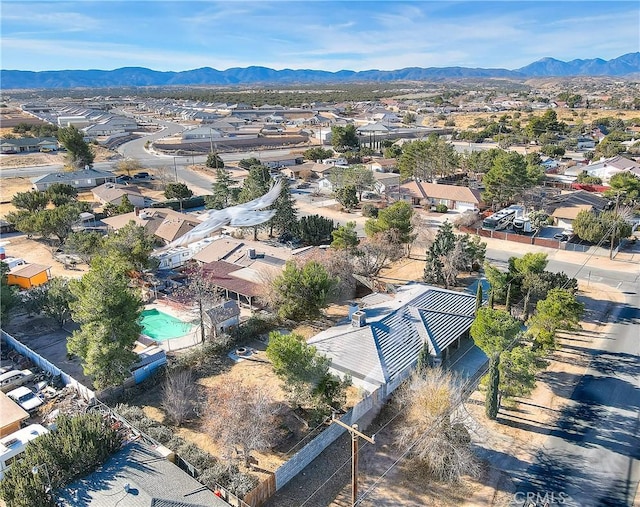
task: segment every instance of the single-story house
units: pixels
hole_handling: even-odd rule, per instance
[[[189,216],[175,211],[169,208],[148,208],[140,210],[137,209],[132,212],[103,219],[103,221],[111,230],[118,230],[125,226],[131,221],[140,226],[144,227],[147,232],[162,240],[167,244],[189,232],[202,222],[198,220],[194,219]]]
[[[278,156],[261,156],[260,159],[261,164],[271,169],[283,167],[289,167],[299,165],[304,162],[304,158],[301,156],[290,155]]]
[[[392,172],[397,168],[397,161],[394,157],[390,159],[378,159],[370,163],[370,167],[372,171],[377,172],[381,172],[385,173]]]
[[[557,226],[572,230],[572,223],[580,212],[585,211],[590,212],[594,210],[594,206],[587,204],[581,204],[583,205],[578,205],[566,207],[559,207],[555,209],[552,215]]]
[[[121,204],[124,196],[126,195],[129,201],[133,206],[141,208],[145,206],[145,199],[136,185],[125,185],[109,182],[108,182],[93,189],[92,192],[96,200],[103,204],[112,204],[117,206]]]
[[[227,236],[223,236],[211,242],[193,256],[193,259],[199,262],[205,264],[222,260],[226,260],[232,253],[240,249],[245,244],[241,241]]]
[[[426,346],[436,365],[446,359],[451,347],[458,347],[462,338],[468,337],[470,328],[475,318],[475,295],[438,288],[418,283],[412,283],[398,287],[395,294],[372,294],[363,299],[364,307],[350,312],[350,319],[346,322],[324,331],[308,340],[319,352],[331,359],[331,371],[342,376],[351,375],[353,384],[371,392],[383,385],[396,386],[410,374],[416,363],[422,349]]]
[[[595,148],[595,144],[596,144],[595,140],[593,138],[584,136],[585,137],[578,137],[577,140],[577,148],[578,150],[585,149],[591,149]]]
[[[120,498],[120,506],[135,507],[228,507],[227,503],[172,462],[174,458],[173,454],[167,454],[168,449],[162,448],[155,449],[142,441],[138,440],[127,444],[110,457],[103,465],[90,474],[55,491],[55,501],[62,507],[74,507],[78,505],[85,507],[102,507],[115,504]]]
[[[137,122],[133,119],[122,116],[113,116],[107,119],[86,127],[82,129],[85,135],[89,137],[107,136],[110,135],[136,131],[138,128]]]
[[[380,194],[391,193],[397,193],[399,189],[400,185],[400,178],[399,174],[394,173],[378,172],[373,172],[374,179],[376,180],[374,186],[374,191]]]
[[[216,141],[221,139],[223,137],[223,133],[211,126],[205,125],[207,126],[201,126],[191,129],[185,130],[181,136],[183,140],[206,140],[204,141],[212,140]],[[230,129],[227,132],[235,131],[235,128],[229,125]]]
[[[52,278],[50,268],[52,267],[38,264],[22,264],[11,269],[7,274],[7,281],[8,285],[15,285],[25,289],[27,289],[47,283]]]
[[[588,166],[576,166],[565,169],[565,175],[570,176],[578,176],[583,170],[590,176],[594,176],[600,178],[604,184],[607,184],[613,175],[623,172],[628,172],[640,178],[640,163],[621,156],[614,157],[592,161]]]
[[[35,190],[44,191],[48,189],[52,184],[59,183],[67,184],[77,188],[93,188],[108,182],[115,182],[116,176],[111,172],[92,169],[77,170],[79,171],[51,173],[38,177],[32,179],[33,186]]]
[[[572,192],[558,195],[548,199],[546,202],[544,209],[548,214],[553,215],[556,209],[561,208],[570,208],[583,206],[587,206],[595,210],[600,211],[605,210],[610,208],[611,204],[609,200],[594,193],[582,190]],[[561,213],[565,214],[568,212],[563,212]]]
[[[0,141],[0,153],[5,154],[45,151],[57,151],[59,147],[58,140],[54,137],[31,138],[27,137],[28,138],[2,139]]]
[[[8,397],[5,393],[0,391],[0,437],[4,437],[20,430],[22,423],[30,417],[28,412],[21,408],[18,404]]]
[[[412,181],[399,186],[402,199],[410,202],[416,206],[425,204],[432,205],[445,204],[448,209],[463,212],[481,208],[482,202],[481,195],[478,190],[462,186],[449,185]]]

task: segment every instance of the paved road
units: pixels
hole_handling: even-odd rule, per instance
[[[510,471],[518,491],[549,499],[553,493],[558,505],[561,498],[563,505],[579,507],[632,506],[640,477],[640,364],[639,360],[640,348],[639,330],[640,318],[640,284],[636,281],[623,283],[622,288],[627,289],[626,303],[617,307],[611,317],[614,323],[609,334],[601,337],[599,347],[592,351],[590,366],[579,381],[566,408],[561,413],[557,424],[529,467]],[[558,376],[557,382],[569,381]]]

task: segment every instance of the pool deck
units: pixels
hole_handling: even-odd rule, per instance
[[[193,321],[197,319],[197,311],[181,311],[160,302],[155,302],[144,305],[144,310],[157,310],[186,323],[192,323],[194,328],[182,337],[172,338],[160,341],[147,337],[157,345],[166,351],[172,351],[187,348],[196,345],[200,343],[200,333],[199,324]]]

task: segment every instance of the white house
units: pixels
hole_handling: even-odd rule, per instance
[[[385,384],[396,385],[408,376],[414,368],[422,349],[426,346],[435,364],[439,363],[446,358],[451,348],[457,348],[463,338],[467,337],[475,316],[475,295],[442,289],[423,284],[413,283],[398,287],[395,294],[373,294],[363,299],[364,307],[352,312],[349,321],[321,332],[307,341],[321,353],[331,359],[331,371],[342,376],[349,374],[352,378],[353,384],[370,392]]]
[[[51,173],[31,179],[34,189],[41,191],[47,190],[53,183],[61,183],[70,185],[76,188],[93,188],[108,182],[114,182],[116,177],[112,172],[105,171],[101,171],[94,169],[84,169],[76,171],[68,172]]]

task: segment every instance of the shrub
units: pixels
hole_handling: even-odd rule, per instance
[[[377,218],[378,214],[378,207],[371,203],[366,203],[361,206],[361,212],[364,217],[371,218]]]
[[[237,342],[243,342],[256,339],[260,336],[268,333],[277,327],[277,323],[276,319],[269,317],[252,316],[245,322],[231,331],[231,335]]]
[[[448,208],[446,205],[442,204],[437,204],[435,208],[435,211],[438,213],[446,213],[448,212]]]

